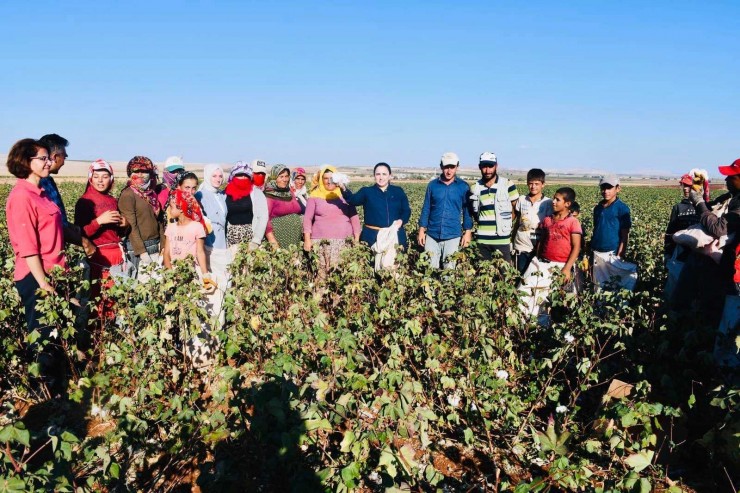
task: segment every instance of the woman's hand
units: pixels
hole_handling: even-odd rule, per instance
[[[569,282],[571,279],[571,268],[566,267],[564,266],[561,270],[564,276],[566,282]]]
[[[39,287],[39,289],[52,293],[54,292],[54,289],[48,281],[44,281]]]
[[[304,238],[304,243],[303,245],[304,251],[309,252],[312,250],[312,241],[310,238],[306,238],[305,240]]]
[[[115,210],[109,210],[104,212],[96,218],[97,223],[101,225],[108,224],[120,224],[122,216],[119,211]]]

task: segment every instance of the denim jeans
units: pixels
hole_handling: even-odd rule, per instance
[[[436,240],[430,236],[427,235],[425,245],[425,252],[431,252],[430,262],[433,268],[440,268],[440,261],[441,259],[443,269],[454,269],[455,265],[454,261],[447,261],[448,257],[458,251],[460,242],[460,237],[444,240]]]

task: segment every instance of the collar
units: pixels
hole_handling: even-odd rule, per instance
[[[45,193],[39,182],[39,186],[34,185],[25,179],[18,178],[16,182],[15,186],[20,187],[20,188],[39,195],[45,194]]]

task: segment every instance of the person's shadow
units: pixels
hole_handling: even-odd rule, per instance
[[[269,381],[240,390],[231,400],[230,407],[238,407],[243,420],[248,424],[248,429],[241,440],[223,440],[215,448],[212,460],[201,464],[198,485],[203,491],[236,492],[250,491],[281,492],[317,492],[326,491],[315,471],[316,464],[311,463],[299,442],[300,438],[306,431],[305,424],[298,412],[291,408],[290,401],[299,398],[299,389],[293,382],[276,377]]]

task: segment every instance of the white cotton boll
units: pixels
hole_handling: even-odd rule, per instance
[[[332,179],[331,177],[332,182],[338,185],[342,184],[346,185],[350,183],[349,176],[343,173],[342,173],[337,172],[332,174]]]
[[[471,403],[470,406],[470,410],[473,411],[477,411],[478,409],[476,405],[474,404],[476,403]]]
[[[461,398],[458,394],[452,394],[447,397],[447,401],[451,406],[456,408],[459,406]]]
[[[51,338],[55,338],[54,339],[58,338],[58,331],[56,327],[50,334]]]
[[[509,376],[509,373],[505,370],[498,370],[496,373],[496,377],[499,379],[504,380],[508,380]]]
[[[382,479],[379,474],[375,471],[373,471],[368,475],[368,479],[376,484],[380,484],[382,483]]]
[[[575,341],[575,337],[571,334],[569,332],[565,334],[564,338],[567,343],[572,343]]]
[[[91,416],[97,416],[101,414],[101,409],[99,406],[95,405],[93,405],[90,412]]]
[[[556,407],[556,413],[563,414],[567,412],[568,410],[568,408],[567,407],[563,405],[560,405]]]

